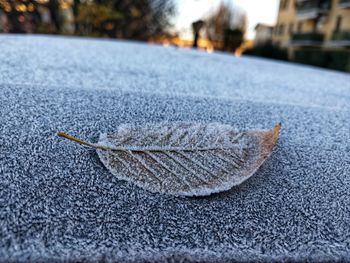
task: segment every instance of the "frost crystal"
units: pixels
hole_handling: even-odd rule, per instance
[[[270,154],[279,136],[280,124],[270,131],[259,131],[237,132],[230,126],[215,123],[207,124],[176,122],[167,123],[151,124],[141,127],[126,125],[120,126],[116,133],[106,134],[101,134],[98,144],[87,143],[73,138],[78,142],[96,148],[99,156],[104,165],[115,175],[119,178],[133,182],[139,186],[153,192],[158,192],[176,195],[193,196],[209,195],[213,193],[223,191],[241,183],[253,175],[259,167]]]

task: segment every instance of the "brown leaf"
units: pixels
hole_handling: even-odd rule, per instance
[[[125,180],[130,181],[149,191],[186,196],[202,196],[227,190],[251,177],[271,153],[278,140],[281,124],[276,125],[273,129],[239,132],[235,131],[231,126],[214,123],[207,124],[180,122],[167,122],[169,123],[150,124],[142,126],[135,126],[125,125],[119,126],[115,133],[107,134],[101,134],[99,142],[95,144],[83,141],[62,133],[57,135],[97,149],[96,150],[101,160],[108,170],[119,178]]]

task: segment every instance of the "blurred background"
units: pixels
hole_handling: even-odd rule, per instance
[[[343,71],[350,72],[350,0],[266,0],[262,1],[254,0],[0,0],[0,33],[39,34],[56,34],[108,38],[126,39],[176,46],[182,48],[196,48],[210,53],[216,51],[228,52],[235,56],[248,55],[306,64]]]

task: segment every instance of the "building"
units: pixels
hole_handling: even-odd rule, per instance
[[[323,64],[331,60],[335,60],[332,56],[341,57],[342,63],[347,65],[347,71],[350,71],[350,0],[281,0],[278,15],[277,22],[272,37],[272,42],[279,47],[288,49],[288,55],[291,60],[308,63],[308,61],[299,61],[304,59],[312,60],[309,64]],[[323,55],[320,57],[321,51]]]
[[[260,23],[256,25],[255,29],[256,33],[254,42],[254,46],[260,46],[270,42],[272,37],[274,27],[272,26]]]

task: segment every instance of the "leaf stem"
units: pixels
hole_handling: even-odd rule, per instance
[[[92,148],[106,150],[110,150],[109,148],[101,146],[102,145],[98,145],[82,140],[77,138],[62,132],[58,132],[57,135],[58,136],[72,141]]]

